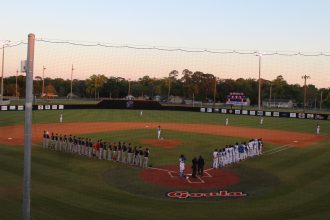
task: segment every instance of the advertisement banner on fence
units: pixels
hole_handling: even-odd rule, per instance
[[[207,112],[210,113],[212,113],[212,108],[207,108]]]
[[[298,118],[303,119],[305,118],[305,114],[303,113],[299,113],[298,116]]]
[[[256,111],[252,110],[250,111],[250,115],[256,115]]]
[[[44,106],[42,105],[38,105],[38,110],[43,110],[44,108]]]
[[[248,111],[246,110],[242,110],[242,115],[248,115]]]
[[[265,112],[265,116],[269,116],[268,117],[272,116],[271,112]]]
[[[215,113],[219,113],[219,109],[217,108],[215,108],[214,111]]]
[[[239,114],[238,115],[242,112],[239,110],[235,110],[235,114]]]
[[[200,112],[205,112],[205,108],[200,108]]]
[[[263,111],[258,111],[257,114],[259,116],[263,116]]]
[[[227,114],[225,113],[227,113],[227,109],[221,109],[221,113]]]
[[[8,109],[8,107],[6,106],[1,106],[1,111],[7,111]]]
[[[273,112],[273,116],[275,117],[279,117],[280,116],[279,112]]]
[[[16,106],[10,106],[9,109],[12,110],[16,110]]]
[[[57,105],[52,105],[52,109],[55,110],[57,109]]]
[[[307,114],[307,119],[314,119],[314,114],[309,114],[311,113]]]
[[[290,113],[290,118],[296,118],[297,116],[297,114],[295,113]]]
[[[18,107],[17,105],[17,110],[21,110],[19,111],[24,110],[24,106],[23,105],[19,105]]]

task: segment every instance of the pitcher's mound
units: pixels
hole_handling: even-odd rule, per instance
[[[168,149],[172,149],[176,147],[178,145],[182,143],[180,140],[172,139],[144,139],[140,141],[142,142],[140,143],[154,146]]]

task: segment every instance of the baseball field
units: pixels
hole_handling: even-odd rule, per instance
[[[143,117],[138,110],[59,110],[55,111],[33,111],[33,137],[31,187],[31,219],[165,219],[330,219],[330,121],[323,121],[265,117],[263,125],[259,125],[259,117],[193,112],[159,111],[143,111]],[[0,112],[0,219],[21,219],[22,212],[24,117],[24,112],[9,112]],[[94,159],[42,148],[42,134],[44,130],[51,132],[74,135],[96,139],[102,139],[108,142],[125,142],[137,146],[148,147],[150,151],[149,168],[144,169],[112,161]],[[246,141],[252,138],[262,138],[264,142],[263,154],[217,170],[211,169],[212,161],[212,152],[217,148],[222,148],[227,144]],[[206,162],[206,174],[196,180],[177,178],[179,166],[178,158],[182,153],[187,159],[186,164],[188,174],[192,158],[202,155]],[[168,197],[168,192],[182,191],[191,193],[232,192],[241,192],[247,195],[240,197],[200,197],[196,196],[182,199]],[[157,125],[162,127],[161,140],[157,140]],[[316,126],[318,122],[321,128],[320,135],[316,135]],[[229,126],[224,126],[226,116],[229,117]],[[63,114],[63,123],[59,123],[59,114]]]

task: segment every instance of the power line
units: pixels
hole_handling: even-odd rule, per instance
[[[260,53],[260,51],[253,50],[247,51],[249,50],[240,50],[218,49],[205,49],[195,48],[173,47],[159,46],[139,45],[117,44],[97,42],[79,41],[70,40],[50,39],[46,39],[40,38],[35,40],[38,42],[48,43],[55,44],[66,44],[75,46],[90,47],[118,48],[118,49],[122,48],[138,50],[154,50],[170,52],[175,52],[198,53],[223,54],[253,55],[256,55]],[[306,52],[284,51],[269,51],[261,54],[264,56],[295,56],[316,57],[330,57],[330,52]],[[5,46],[5,48],[16,47],[23,44],[26,45],[27,41],[20,41],[14,42]]]
[[[154,50],[172,52],[200,53],[223,54],[227,54],[250,55],[256,55],[260,53],[259,51],[255,51],[253,50],[249,51],[237,50],[215,49],[192,49],[180,47],[170,47],[150,46],[142,45],[144,46],[126,45],[119,45],[107,43],[95,42],[91,42],[87,43],[79,41],[63,40],[56,40],[44,39],[40,38],[35,41],[46,43],[59,44],[66,44],[75,46],[92,47],[118,48],[122,48],[138,50]],[[269,52],[261,53],[265,56],[302,56],[311,57],[330,56],[330,53],[318,52],[309,53],[305,52],[304,53],[300,52],[292,52],[277,51],[273,52]]]

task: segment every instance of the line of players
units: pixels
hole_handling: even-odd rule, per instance
[[[257,156],[262,154],[263,144],[263,143],[262,139],[251,139],[248,143],[244,142],[240,144],[236,143],[235,145],[227,145],[222,149],[215,149],[213,153],[213,168],[220,168],[247,159],[247,158]]]
[[[77,154],[81,156],[85,156],[91,158],[96,158],[102,160],[110,160],[120,162],[131,165],[147,168],[148,166],[149,156],[150,152],[148,148],[142,149],[142,147],[132,147],[130,143],[126,144],[125,142],[111,143],[107,143],[101,139],[94,142],[90,138],[86,138],[78,137],[70,135],[60,135],[52,133],[51,135],[46,131],[44,131],[43,138],[43,148],[48,149],[64,152],[68,153]]]

